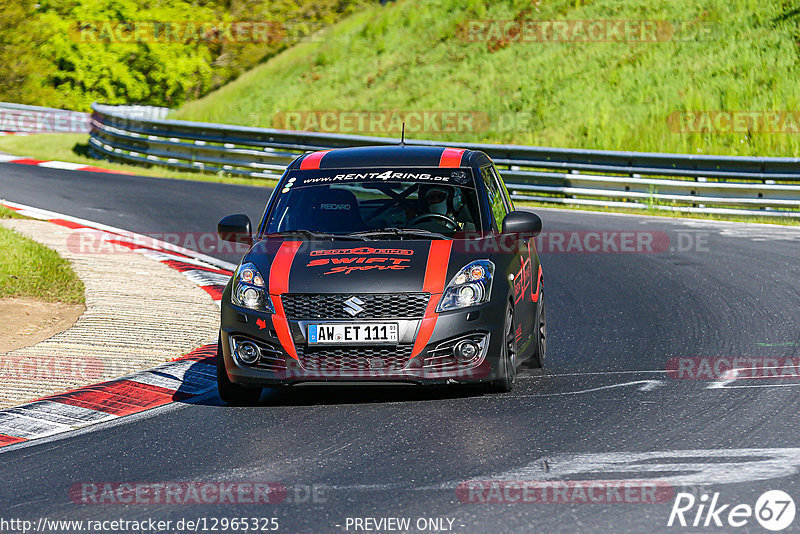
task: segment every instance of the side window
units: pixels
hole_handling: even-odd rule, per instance
[[[487,166],[480,169],[482,179],[486,187],[487,195],[492,215],[498,231],[502,230],[502,221],[509,212],[505,203],[501,189],[493,172],[491,166]]]
[[[502,195],[508,212],[514,211],[514,207],[511,199],[507,189],[504,182],[497,171],[496,167],[492,166],[491,170],[498,185]]]

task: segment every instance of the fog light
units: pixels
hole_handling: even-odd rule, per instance
[[[235,352],[238,359],[242,362],[249,365],[257,362],[260,356],[260,352],[257,346],[251,342],[246,341],[237,345]]]
[[[479,349],[478,345],[472,341],[466,340],[456,344],[453,350],[454,355],[457,360],[461,362],[467,362],[473,360],[478,353]]]

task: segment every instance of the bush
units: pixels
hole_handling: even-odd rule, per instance
[[[37,4],[30,0],[0,4],[0,100],[84,110],[95,100],[107,103],[137,103],[174,107],[189,99],[197,98],[230,81],[246,70],[291,45],[297,39],[352,12],[368,2],[364,0],[279,0],[272,2],[209,0],[182,0],[139,2],[129,0],[44,0]],[[192,23],[252,21],[286,24],[289,32],[270,31],[265,42],[240,42],[210,38],[217,34],[200,33],[198,38],[171,38],[166,41],[121,41],[118,37],[133,37],[131,32],[107,33],[104,29],[119,30],[129,23],[153,23],[182,23],[181,29]]]

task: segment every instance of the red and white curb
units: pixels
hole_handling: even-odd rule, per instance
[[[32,135],[31,133],[27,132],[4,131],[3,131],[0,131],[0,136],[25,136]]]
[[[115,174],[132,175],[136,174],[132,172],[112,170],[99,167],[55,160],[42,160],[5,154],[0,154],[0,163],[8,163],[29,165],[62,170],[72,170]]]
[[[216,386],[216,344],[209,344],[173,361],[117,379],[50,396],[19,406],[0,411],[0,447],[6,446],[55,435],[134,414],[179,401],[185,401],[212,391]],[[73,229],[105,233],[104,239],[142,254],[177,270],[204,290],[219,304],[225,286],[235,265],[180,247],[131,232],[93,222],[7,201],[0,201],[0,204],[23,215]]]
[[[117,379],[50,396],[19,406],[0,411],[0,447],[55,435],[120,418],[179,401],[183,401],[208,393],[216,388],[216,344],[210,344],[195,350],[180,359]]]

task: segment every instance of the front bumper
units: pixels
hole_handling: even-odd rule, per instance
[[[420,353],[412,357],[412,352],[422,321],[389,319],[357,320],[364,323],[398,322],[400,342],[396,345],[327,346],[323,347],[309,346],[306,339],[308,323],[320,324],[355,321],[340,320],[288,321],[296,357],[291,356],[278,338],[272,315],[236,307],[223,295],[221,317],[221,332],[222,352],[227,373],[232,382],[243,385],[264,386],[290,385],[308,382],[326,383],[347,382],[401,382],[432,385],[441,384],[467,384],[487,382],[496,378],[502,346],[505,305],[489,303],[462,311],[449,312],[438,315],[432,335]],[[478,343],[481,351],[469,361],[458,361],[453,355],[453,345],[464,338]],[[252,365],[245,364],[234,353],[236,345],[243,341],[254,342],[259,349],[260,359]]]

